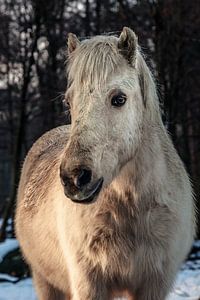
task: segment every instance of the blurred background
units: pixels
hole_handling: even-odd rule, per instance
[[[66,72],[66,49],[67,33],[72,32],[81,38],[111,32],[118,35],[124,26],[131,27],[137,34],[143,51],[157,81],[163,115],[163,120],[172,138],[176,148],[184,162],[192,180],[196,197],[197,208],[200,207],[200,46],[200,0],[174,0],[149,0],[144,1],[130,0],[86,0],[82,1],[64,0],[0,0],[0,219],[0,240],[3,241],[7,236],[11,237],[14,235],[12,219],[15,207],[16,192],[22,163],[27,152],[36,139],[46,131],[56,126],[70,122],[70,118],[64,111],[62,102],[67,83]]]

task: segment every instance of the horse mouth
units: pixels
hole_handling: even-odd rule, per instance
[[[104,181],[102,177],[96,181],[92,186],[92,187],[84,191],[81,191],[74,195],[69,195],[69,194],[65,192],[65,195],[73,201],[73,202],[82,204],[86,204],[90,203],[97,197],[101,190],[103,185],[103,181]]]

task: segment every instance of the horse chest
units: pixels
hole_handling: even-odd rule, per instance
[[[124,221],[117,225],[115,222],[108,222],[108,219],[107,222],[103,222],[97,226],[93,226],[93,231],[90,237],[88,244],[88,250],[90,261],[97,265],[101,267],[103,272],[111,275],[112,277],[122,273],[130,273],[133,268],[133,262],[135,243],[135,231],[132,224],[128,224]]]

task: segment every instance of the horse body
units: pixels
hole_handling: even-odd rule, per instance
[[[67,93],[71,98],[72,125],[59,127],[47,133],[37,141],[30,151],[25,161],[19,186],[16,219],[16,232],[26,259],[31,266],[39,298],[43,300],[69,299],[78,300],[105,300],[124,293],[129,299],[144,300],[164,300],[170,289],[179,266],[191,247],[195,230],[194,208],[191,187],[187,174],[162,124],[152,77],[137,48],[135,37],[131,30],[125,28],[119,39],[108,37],[97,37],[80,44],[73,35],[69,40],[69,50],[71,57],[69,73],[70,86]],[[126,95],[128,103],[121,107],[114,108],[111,113],[105,105],[111,98],[114,105],[119,99],[120,107]],[[88,49],[98,54],[93,67],[91,58]],[[110,62],[112,66],[109,71],[104,64]],[[78,57],[80,68],[76,73]],[[98,70],[102,63],[103,73]],[[83,82],[90,77],[89,84]],[[90,73],[92,66],[96,71]],[[105,83],[100,85],[100,79]]]

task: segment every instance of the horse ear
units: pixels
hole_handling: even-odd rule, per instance
[[[67,43],[68,47],[68,54],[70,55],[80,44],[80,42],[75,34],[71,33],[68,34],[68,39]]]
[[[123,56],[125,57],[132,66],[135,66],[136,58],[136,52],[138,43],[137,41],[137,37],[133,31],[129,28],[128,27],[124,27],[119,37],[118,44],[118,48]]]

